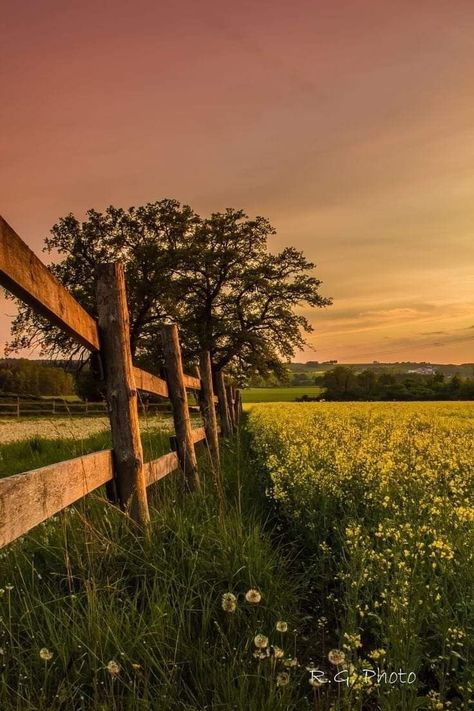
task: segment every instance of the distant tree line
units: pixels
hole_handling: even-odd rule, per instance
[[[350,368],[341,365],[325,373],[317,382],[326,389],[324,393],[318,398],[303,397],[304,400],[315,399],[321,399],[333,401],[353,400],[376,401],[386,400],[391,401],[448,400],[474,400],[474,378],[461,377],[456,375],[449,378],[439,371],[433,374],[415,374],[378,372],[373,370],[367,370],[357,373]]]
[[[28,395],[38,396],[43,395],[69,395],[75,393],[75,383],[73,375],[58,367],[45,365],[34,361],[22,358],[23,359],[5,359],[0,361],[0,393],[5,394]]]

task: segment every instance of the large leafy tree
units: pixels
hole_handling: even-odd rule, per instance
[[[190,207],[173,200],[163,200],[127,210],[110,207],[103,213],[88,211],[87,220],[81,223],[72,215],[62,218],[51,230],[45,248],[63,258],[49,266],[59,279],[91,314],[95,315],[95,267],[99,262],[119,260],[124,263],[131,325],[131,347],[134,357],[152,369],[160,363],[159,330],[164,321],[178,321],[186,359],[193,360],[201,349],[210,349],[215,371],[225,367],[240,377],[271,372],[281,373],[284,364],[305,342],[305,335],[313,329],[299,307],[324,307],[332,302],[319,294],[320,282],[314,275],[314,266],[301,252],[289,247],[276,254],[268,252],[268,242],[275,233],[268,220],[261,217],[251,219],[242,211],[230,209],[202,220]],[[40,342],[46,354],[70,352],[73,346],[69,338],[22,304],[13,325],[12,350]]]
[[[188,350],[193,354],[203,348],[210,350],[213,364],[217,370],[225,367],[245,375],[279,373],[283,362],[291,358],[297,349],[305,345],[304,334],[313,331],[309,320],[297,310],[300,306],[323,307],[331,302],[319,294],[320,281],[313,274],[315,265],[308,261],[301,252],[289,247],[276,254],[268,253],[267,246],[275,231],[267,220],[261,217],[250,219],[241,211],[229,209],[201,221],[188,238],[179,278],[180,289],[186,296],[181,303],[179,319],[185,333]]]

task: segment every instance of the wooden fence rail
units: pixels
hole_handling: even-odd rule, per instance
[[[131,360],[128,313],[123,268],[120,264],[99,264],[97,288],[98,322],[88,314],[4,220],[0,216],[0,284],[52,323],[65,331],[81,345],[99,357],[104,374],[107,393],[107,407],[111,428],[113,449],[99,452],[0,479],[0,547],[11,542],[45,520],[99,487],[106,485],[108,493],[137,523],[146,528],[149,522],[147,487],[178,469],[182,471],[186,488],[191,491],[200,487],[195,444],[207,440],[215,472],[219,467],[218,434],[231,435],[238,418],[239,392],[225,384],[223,372],[216,377],[217,398],[214,394],[208,353],[201,354],[199,377],[184,374],[177,327],[173,324],[162,328],[162,343],[166,369],[166,380],[133,365]],[[175,430],[170,442],[174,450],[150,462],[144,462],[139,428],[137,389],[170,400]],[[187,389],[197,393],[204,426],[191,429]],[[217,405],[221,424],[217,425],[215,410]]]

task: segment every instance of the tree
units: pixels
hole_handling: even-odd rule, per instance
[[[320,281],[313,275],[314,266],[301,252],[289,247],[276,254],[268,252],[268,240],[276,233],[268,221],[260,216],[250,220],[243,211],[230,209],[203,220],[189,207],[171,199],[127,210],[110,207],[103,213],[90,210],[82,224],[72,215],[59,219],[46,242],[46,250],[58,252],[64,259],[51,267],[58,278],[91,314],[95,315],[95,267],[98,262],[119,260],[124,263],[131,328],[131,350],[136,359],[151,370],[156,370],[161,360],[159,331],[164,321],[176,321],[180,327],[185,359],[195,360],[200,350],[210,349],[214,370],[226,368],[237,376],[274,373],[284,375],[284,365],[305,342],[304,335],[312,330],[309,320],[295,309],[299,307],[324,307],[332,302],[319,294]],[[22,304],[13,325],[12,349],[29,346],[38,340],[46,353],[68,352],[73,347],[70,339]]]
[[[121,261],[125,267],[131,331],[131,349],[133,355],[147,351],[149,339],[156,338],[157,327],[168,317],[174,318],[174,305],[179,296],[175,285],[174,272],[184,235],[198,218],[189,206],[182,206],[174,200],[164,200],[127,210],[110,206],[103,214],[89,209],[86,222],[81,222],[71,214],[59,220],[45,240],[45,251],[58,253],[62,258],[60,262],[49,264],[49,268],[90,314],[96,317],[96,265],[101,262]],[[12,339],[8,350],[13,351],[40,344],[44,355],[73,354],[81,350],[68,335],[35,314],[33,310],[18,301],[19,311],[12,325]]]
[[[75,392],[74,380],[71,374],[58,367],[54,367],[26,359],[6,359],[0,361],[0,392],[21,395],[32,395],[36,396],[43,395],[69,395]]]
[[[243,211],[229,209],[201,221],[187,241],[181,274],[180,290],[187,296],[182,301],[178,320],[182,325],[185,335],[185,349],[192,357],[201,349],[210,349],[215,370],[225,368],[235,370],[237,374],[265,374],[271,371],[284,378],[282,361],[290,359],[305,342],[303,334],[313,331],[308,319],[294,310],[299,306],[324,307],[332,302],[319,295],[320,282],[312,273],[316,265],[307,260],[301,252],[289,247],[276,254],[267,252],[268,241],[276,232],[264,217],[249,218]]]
[[[358,389],[358,385],[356,376],[350,367],[339,365],[333,369],[325,372],[322,379],[322,383],[326,390],[324,394],[324,398],[330,400],[354,399],[354,395]]]

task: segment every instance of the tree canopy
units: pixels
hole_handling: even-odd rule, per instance
[[[429,374],[394,372],[389,373],[367,370],[357,373],[349,367],[341,365],[324,373],[319,383],[326,389],[318,399],[341,401],[352,401],[356,400],[371,401],[389,400],[394,401],[453,400],[474,400],[474,378],[462,378],[457,375],[447,378],[440,372]],[[305,400],[312,399],[306,396]]]
[[[332,301],[319,293],[321,282],[314,274],[315,265],[296,249],[288,246],[276,254],[269,251],[268,242],[276,233],[268,220],[262,217],[251,219],[241,210],[228,209],[203,219],[189,207],[174,200],[167,199],[126,210],[110,206],[102,214],[91,209],[82,223],[72,214],[60,219],[45,241],[45,250],[59,255],[60,261],[49,265],[56,276],[86,309],[95,316],[96,265],[101,262],[122,261],[125,269],[131,330],[131,350],[136,360],[152,370],[160,363],[159,329],[164,322],[175,321],[179,325],[185,359],[194,360],[201,349],[210,349],[214,370],[226,368],[238,377],[281,372],[283,362],[289,360],[305,342],[305,335],[312,331],[311,323],[300,308],[327,307]],[[19,302],[19,311],[12,328],[11,351],[40,343],[44,354],[72,353],[76,347],[69,337]]]
[[[53,367],[37,362],[22,358],[20,359],[0,359],[0,393],[37,396],[44,395],[68,395],[76,393],[73,376],[59,367]]]

